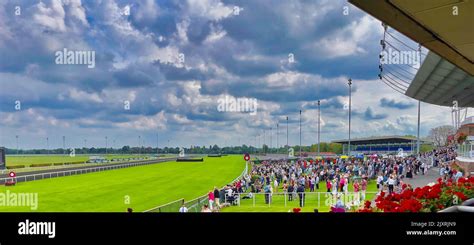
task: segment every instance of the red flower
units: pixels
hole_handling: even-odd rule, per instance
[[[465,193],[459,192],[458,192],[453,193],[457,196],[463,201],[467,200],[467,197],[463,194]]]
[[[296,213],[300,213],[301,209],[302,208],[293,208],[293,212]]]
[[[405,199],[407,200],[403,200],[400,202],[400,206],[399,211],[402,212],[417,212],[421,210],[422,206],[421,202],[416,199]]]
[[[362,208],[364,209],[359,209],[358,212],[363,213],[371,213],[374,211],[372,209],[368,208]]]
[[[364,208],[369,209],[371,206],[371,201],[367,200],[364,202]]]
[[[407,189],[403,191],[401,195],[401,198],[404,199],[410,199],[414,194],[412,190],[411,189]]]

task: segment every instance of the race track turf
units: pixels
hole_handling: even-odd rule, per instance
[[[136,212],[142,211],[182,198],[189,200],[205,194],[216,185],[220,187],[231,181],[241,173],[245,167],[245,163],[241,155],[235,155],[216,158],[205,158],[205,162],[169,162],[93,173],[26,182],[22,182],[10,187],[0,186],[0,212],[10,211],[29,212],[125,212],[129,206]],[[12,193],[38,193],[38,207],[34,211],[29,207],[13,206],[5,206],[1,199],[6,195],[8,189]],[[128,199],[131,204],[125,204]]]

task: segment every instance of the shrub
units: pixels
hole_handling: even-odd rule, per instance
[[[51,166],[54,164],[50,163],[42,163],[40,164],[31,164],[30,167],[40,167]]]
[[[14,166],[8,166],[5,168],[9,169],[12,169],[25,168],[25,165],[16,165]]]

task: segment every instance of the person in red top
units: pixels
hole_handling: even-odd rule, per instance
[[[241,184],[241,180],[238,180],[236,183],[236,188],[239,193],[241,193],[242,192],[241,187],[242,187]]]
[[[212,211],[213,207],[213,206],[215,198],[213,191],[211,189],[208,194],[209,206]]]
[[[357,181],[356,179],[353,185],[354,191],[354,205],[358,206],[360,203],[360,197],[359,193],[360,187],[358,179]]]
[[[346,185],[345,180],[342,176],[340,179],[339,185],[340,189],[340,192],[343,192],[344,190],[344,188],[343,190],[345,183]]]
[[[327,178],[326,183],[327,188],[327,192],[330,193],[331,191],[331,189],[332,185],[330,180],[328,179],[330,178]]]
[[[367,178],[364,174],[364,176],[362,176],[361,187],[361,200],[364,201],[365,201],[366,197],[367,183],[368,185]]]

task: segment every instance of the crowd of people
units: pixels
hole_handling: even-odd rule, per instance
[[[354,204],[358,205],[366,199],[366,192],[369,181],[375,181],[378,191],[391,192],[400,192],[406,178],[413,178],[418,175],[424,175],[431,166],[440,167],[440,174],[444,178],[453,178],[457,180],[462,174],[451,167],[450,163],[457,156],[453,147],[444,147],[414,156],[401,157],[392,155],[392,156],[369,155],[365,158],[348,158],[344,159],[340,157],[334,158],[308,161],[304,160],[290,160],[286,159],[262,161],[260,165],[254,163],[250,173],[221,189],[215,188],[208,193],[208,205],[203,206],[202,212],[210,212],[217,211],[222,207],[234,204],[243,199],[251,199],[255,193],[264,193],[266,204],[271,203],[273,193],[284,193],[289,202],[298,199],[300,208],[304,206],[306,192],[326,192],[332,194],[340,202],[340,194],[348,194],[350,185],[355,198]],[[325,189],[321,190],[321,183],[325,183]]]

